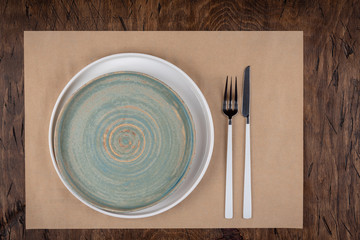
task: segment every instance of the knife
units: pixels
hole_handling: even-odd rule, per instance
[[[250,66],[246,66],[244,74],[243,95],[242,115],[246,118],[246,124],[245,147],[245,156],[244,179],[244,184],[243,205],[243,219],[250,219],[252,216],[252,208],[251,185],[251,170],[250,137]]]

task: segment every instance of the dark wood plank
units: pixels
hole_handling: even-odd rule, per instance
[[[1,121],[0,128],[0,213],[0,239],[4,238],[13,239],[23,239],[25,234],[25,195],[24,164],[24,111],[23,72],[23,38],[22,33],[24,18],[23,11],[9,2],[4,2],[0,7],[0,107],[1,105],[0,116]]]
[[[279,1],[275,0],[259,1],[213,1],[209,0],[187,1],[129,1],[125,0],[91,1],[66,1],[0,0],[0,7],[0,154],[0,239],[78,239],[330,239],[360,239],[360,112],[359,108],[360,88],[359,48],[360,36],[360,2],[355,0],[347,1]],[[304,30],[304,229],[189,229],[105,230],[25,230],[24,137],[23,44],[23,30],[209,30],[213,31],[254,30]]]

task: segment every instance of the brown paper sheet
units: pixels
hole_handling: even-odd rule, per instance
[[[303,32],[25,32],[25,136],[26,186],[26,229],[43,228],[55,229],[62,228],[253,228],[302,228],[303,220]],[[153,217],[135,220],[114,218],[97,212],[84,205],[71,194],[61,182],[52,165],[48,147],[48,130],[51,113],[57,98],[65,85],[76,73],[88,64],[104,56],[125,52],[136,52],[154,55],[169,61],[184,70],[197,84],[207,99],[213,116],[215,132],[215,144],[211,162],[204,177],[196,189],[182,202],[171,210]],[[242,205],[245,120],[239,113],[233,120],[234,167],[234,217],[231,221],[224,218],[225,173],[227,120],[220,110],[226,75],[237,75],[241,81],[244,69],[247,65],[251,65],[251,114],[252,174],[253,200],[253,218],[249,220],[242,219]]]

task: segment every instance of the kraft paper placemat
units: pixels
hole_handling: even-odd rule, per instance
[[[302,228],[303,220],[303,32],[25,32],[25,137],[26,187],[26,229],[41,228],[56,229],[61,228],[256,228]],[[70,193],[61,182],[53,167],[48,148],[48,130],[51,113],[57,98],[68,81],[79,71],[91,62],[108,55],[125,52],[134,52],[150,54],[164,59],[176,65],[187,73],[199,87],[205,96],[211,109],[215,131],[215,140],[214,149],[210,165],[204,177],[196,189],[182,202],[169,211],[153,217],[141,219],[120,219],[104,215],[93,210],[83,204]],[[237,76],[242,84],[244,67],[251,65],[251,121],[253,218],[249,220],[242,219],[242,211],[245,119],[239,114],[233,119],[234,217],[231,221],[224,218],[225,173],[227,128],[227,118],[220,112],[226,75]]]

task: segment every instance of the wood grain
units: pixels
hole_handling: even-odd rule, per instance
[[[355,0],[345,1],[279,1],[275,0],[257,1],[213,1],[209,0],[187,1],[128,1],[124,0],[94,1],[85,0],[77,1],[64,1],[0,0],[0,7],[0,154],[0,239],[7,239],[259,239],[360,239],[360,112],[359,108],[360,88],[359,48],[360,36],[360,2]],[[284,229],[185,229],[117,230],[25,230],[24,131],[23,30],[201,30],[222,31],[245,30],[304,30],[304,230]]]

